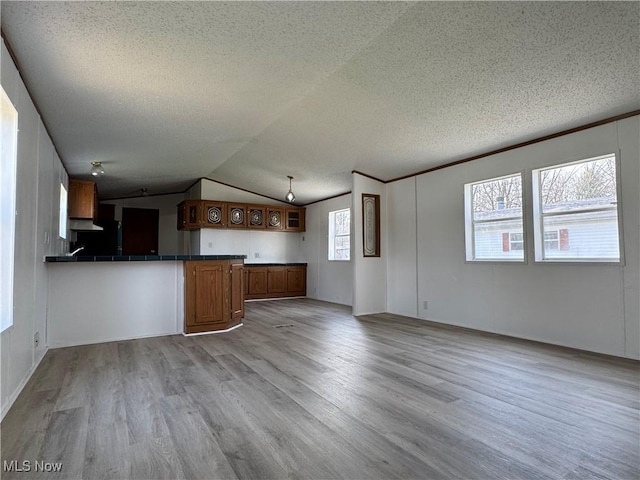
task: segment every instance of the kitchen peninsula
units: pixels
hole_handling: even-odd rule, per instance
[[[152,336],[228,331],[240,325],[244,314],[243,277],[245,255],[159,255],[155,256],[67,256],[45,257],[51,278],[48,305],[47,340],[49,347],[58,347],[114,341]]]

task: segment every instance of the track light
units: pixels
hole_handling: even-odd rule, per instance
[[[295,200],[295,196],[293,192],[292,193],[291,182],[293,178],[292,176],[288,176],[289,180],[289,190],[285,197],[285,198],[289,203],[293,203]]]
[[[91,170],[91,175],[95,177],[97,177],[104,174],[105,172],[103,167],[102,166],[101,162],[91,162],[92,167]]]

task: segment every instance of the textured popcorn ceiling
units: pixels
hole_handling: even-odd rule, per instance
[[[2,29],[17,58],[23,74],[71,176],[87,177],[91,161],[102,161],[107,173],[98,183],[102,198],[126,195],[146,186],[151,194],[181,190],[198,178],[204,176],[280,199],[288,189],[287,175],[294,175],[293,188],[301,204],[350,190],[353,168],[385,180],[640,108],[639,2],[230,2],[1,2]]]

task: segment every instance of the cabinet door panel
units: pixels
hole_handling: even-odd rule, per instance
[[[285,211],[285,230],[293,232],[305,232],[305,208],[287,208]]]
[[[195,317],[193,320],[195,324],[208,323],[221,323],[225,321],[224,310],[224,287],[223,282],[224,270],[222,265],[196,265],[195,270]]]
[[[227,204],[227,228],[247,228],[247,209],[245,205]]]
[[[248,287],[250,295],[263,294],[267,294],[267,273],[266,269],[250,269],[249,272],[249,287]]]
[[[247,207],[248,214],[247,217],[248,227],[252,229],[266,229],[266,207],[258,205],[251,205]]]
[[[69,180],[68,205],[68,218],[93,219],[96,217],[97,203],[97,191],[95,182],[72,179]]]
[[[287,294],[292,295],[298,296],[302,296],[306,294],[306,268],[302,267],[288,267],[287,270]]]
[[[266,219],[267,223],[267,229],[272,230],[284,230],[284,209],[280,208],[275,208],[269,207],[266,209],[267,213]]]
[[[225,228],[227,225],[227,204],[220,202],[213,202],[205,201],[203,204],[203,218],[202,227],[212,227]]]
[[[189,230],[198,229],[201,227],[202,207],[202,202],[199,200],[188,200],[180,203],[177,208],[178,215],[177,216],[177,226],[178,230]]]
[[[286,292],[286,269],[283,267],[276,267],[274,268],[268,268],[267,273],[267,288],[268,294],[281,294]]]
[[[231,277],[230,282],[230,296],[231,318],[233,320],[238,320],[244,317],[244,266],[242,262],[238,263],[231,263],[230,273]]]

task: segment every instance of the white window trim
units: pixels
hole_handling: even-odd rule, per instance
[[[68,214],[67,210],[68,206],[68,193],[66,188],[62,182],[60,184],[60,193],[59,197],[60,201],[59,208],[59,228],[58,237],[66,241],[67,237],[67,220]]]
[[[346,208],[330,211],[328,215],[328,253],[327,258],[329,262],[351,262],[351,228],[348,235],[338,235],[341,236],[349,236],[350,241],[349,254],[349,259],[341,259],[331,258],[333,253],[335,255],[335,239],[337,235],[334,234],[334,226],[332,223],[332,219],[334,219],[336,214],[342,212],[347,211],[349,212],[350,222],[351,220],[351,208],[348,207]]]
[[[622,213],[623,209],[622,204],[620,150],[616,152],[607,153],[591,157],[559,163],[555,163],[531,170],[532,188],[532,203],[534,235],[534,263],[542,264],[603,265],[625,266],[624,251],[624,234]],[[604,258],[585,257],[581,258],[576,257],[544,258],[543,220],[541,191],[540,184],[540,171],[607,158],[615,156],[616,174],[616,191],[619,251],[619,260]],[[553,215],[567,215],[570,213],[556,213]]]
[[[473,181],[464,185],[465,232],[465,263],[502,264],[527,264],[528,240],[526,220],[527,195],[525,181],[526,176],[524,171],[519,171],[512,173],[500,176]],[[486,223],[482,221],[474,221],[473,214],[473,186],[477,184],[494,181],[517,176],[521,176],[522,200],[522,216],[506,217],[503,220],[516,219],[521,219],[523,224],[523,258],[485,258],[479,259],[475,258],[475,224]]]
[[[0,215],[2,215],[3,233],[0,237],[0,248],[2,255],[0,279],[0,332],[13,327],[13,302],[15,258],[15,230],[17,175],[17,146],[18,124],[18,113],[4,89],[0,85],[0,109],[3,120],[3,128],[10,128],[11,141],[2,143],[2,164],[0,172],[2,183],[3,195],[9,193],[0,208]],[[11,122],[4,123],[7,118]]]

